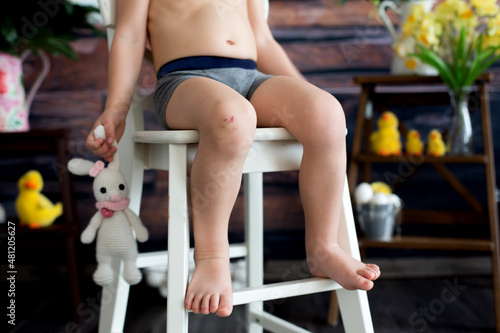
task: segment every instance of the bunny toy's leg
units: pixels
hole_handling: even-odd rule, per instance
[[[140,270],[136,267],[136,260],[138,252],[136,247],[131,249],[130,249],[125,253],[123,255],[124,266],[123,275],[124,279],[131,285],[134,285],[140,282],[142,278],[142,274]]]
[[[95,283],[101,286],[106,286],[110,284],[113,280],[114,275],[112,267],[112,256],[98,249],[96,255],[98,265],[96,270],[93,276]]]

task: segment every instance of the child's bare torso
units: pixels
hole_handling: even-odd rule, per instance
[[[248,17],[247,0],[150,0],[148,19],[148,30],[156,71],[164,64],[172,60],[184,57],[202,55],[222,56],[235,58],[256,60],[257,56],[255,38]]]

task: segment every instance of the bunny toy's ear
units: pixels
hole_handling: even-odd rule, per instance
[[[75,159],[71,159],[68,163],[68,168],[70,172],[76,175],[89,175],[89,171],[93,168],[95,164],[91,161],[78,158],[73,158]]]
[[[118,148],[116,140],[115,140],[112,145],[117,148],[117,150],[113,156],[113,161],[108,164],[108,168],[113,169],[119,169],[119,157]],[[105,133],[104,126],[103,125],[99,125],[95,128],[94,133],[94,135],[96,139],[103,138],[101,139],[106,139],[106,135]]]
[[[108,168],[111,169],[119,169],[119,156],[118,147],[116,142],[117,141],[113,142],[113,147],[114,145],[117,149],[117,150],[113,155],[113,160],[108,164]]]

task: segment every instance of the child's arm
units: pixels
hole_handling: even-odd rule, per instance
[[[302,75],[291,61],[285,52],[273,37],[264,15],[263,0],[248,0],[248,13],[251,26],[255,36],[257,47],[257,59],[258,69],[262,72],[268,74],[290,76],[305,79]]]
[[[128,112],[141,67],[147,36],[147,23],[149,0],[117,0],[117,20],[115,33],[109,56],[108,83],[108,95],[105,110],[95,123],[94,128],[101,124],[105,127],[106,142],[102,139],[95,139],[92,130],[87,139],[87,146],[92,149],[95,154],[110,161],[116,149],[111,145],[116,138],[117,142],[122,136],[125,126],[125,119]]]

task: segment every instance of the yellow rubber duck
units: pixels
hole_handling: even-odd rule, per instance
[[[33,229],[37,228],[50,226],[54,221],[58,217],[62,214],[62,203],[59,202],[54,205],[50,200],[40,193],[43,187],[43,180],[41,174],[35,170],[31,170],[26,173],[19,179],[18,184],[19,193],[15,203],[17,212],[21,225],[26,225]]]
[[[444,141],[443,143],[441,132],[435,129],[434,129],[432,130],[431,130],[428,136],[427,151],[427,155],[435,157],[442,156],[446,154],[446,147]]]
[[[408,130],[406,143],[405,147],[407,155],[411,155],[420,156],[422,155],[424,145],[421,139],[420,138],[420,133],[416,130],[413,129],[409,131]]]
[[[399,123],[398,119],[394,113],[389,111],[384,111],[377,121],[378,130],[371,134],[370,138],[371,148],[373,152],[380,156],[401,155],[402,150],[402,146],[400,136],[398,129],[398,125]]]

